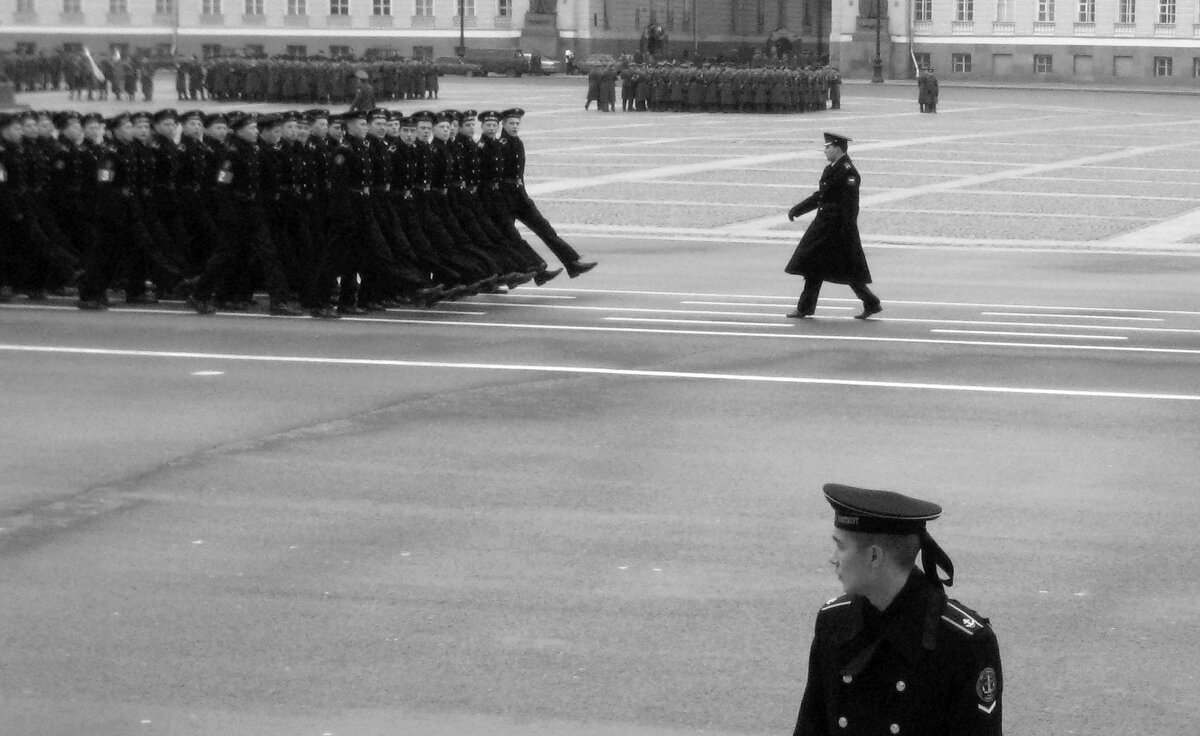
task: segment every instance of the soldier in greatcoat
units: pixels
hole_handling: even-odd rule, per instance
[[[849,138],[828,132],[824,136],[826,157],[829,162],[822,174],[818,190],[788,211],[789,221],[816,209],[817,214],[800,241],[785,269],[787,273],[805,277],[805,284],[796,310],[786,315],[791,318],[806,318],[814,314],[823,281],[847,284],[863,303],[863,311],[855,318],[864,320],[882,310],[881,301],[867,286],[872,280],[861,242],[857,223],[861,177],[847,154]]]

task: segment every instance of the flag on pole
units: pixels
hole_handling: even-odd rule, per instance
[[[89,49],[85,45],[83,52],[88,62],[95,80],[99,82],[105,81],[105,76],[94,60]]]

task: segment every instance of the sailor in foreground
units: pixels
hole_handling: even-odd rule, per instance
[[[855,319],[864,320],[882,311],[881,301],[867,286],[872,280],[863,249],[857,223],[861,177],[847,154],[849,138],[828,132],[824,134],[824,153],[829,163],[823,171],[817,191],[790,209],[788,213],[789,221],[816,209],[817,214],[800,241],[785,269],[786,273],[804,276],[805,282],[796,310],[788,314],[789,318],[805,318],[814,314],[823,281],[847,284],[863,303],[863,310]]]
[[[909,734],[913,736],[1001,736],[1003,680],[998,644],[988,620],[945,595],[944,586],[952,584],[954,571],[950,559],[924,528],[942,513],[938,505],[891,492],[827,484],[823,492],[834,510],[833,554],[830,560],[846,595],[831,600],[818,611],[810,655],[807,681],[794,734],[800,736],[835,734]],[[922,570],[915,563],[919,552]]]

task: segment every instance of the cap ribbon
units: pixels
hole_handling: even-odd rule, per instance
[[[953,564],[948,556],[924,528],[920,533],[920,543],[922,567],[926,576],[940,585],[953,586],[954,569]],[[947,577],[943,579],[937,572],[938,568],[946,572]]]

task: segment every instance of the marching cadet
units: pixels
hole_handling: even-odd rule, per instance
[[[551,225],[542,215],[525,190],[524,178],[525,164],[525,150],[523,141],[519,138],[519,129],[525,112],[519,108],[512,108],[502,112],[502,131],[500,135],[501,153],[500,186],[508,214],[531,229],[550,249],[563,264],[569,276],[575,278],[593,269],[598,262],[584,262],[576,251],[560,237]]]
[[[41,255],[35,262],[41,265],[29,273],[26,294],[29,299],[44,300],[47,290],[57,291],[68,283],[70,274],[77,266],[70,240],[60,227],[50,204],[49,190],[52,184],[51,175],[59,144],[54,136],[56,130],[49,111],[27,111],[19,114],[21,124],[22,144],[16,151],[23,163],[24,199],[25,212],[37,226],[30,234],[35,251]]]
[[[548,265],[524,240],[515,226],[513,217],[507,210],[500,186],[503,166],[503,148],[498,136],[500,128],[501,113],[496,111],[483,111],[478,114],[482,133],[477,146],[478,156],[476,174],[478,179],[477,197],[482,209],[494,225],[511,241],[520,243],[531,251],[538,269],[534,277],[535,283],[540,286],[562,273],[562,269],[547,270]]]
[[[103,310],[109,306],[106,291],[122,271],[129,273],[128,259],[151,248],[142,213],[142,201],[134,194],[137,183],[137,154],[133,146],[134,136],[131,115],[122,112],[106,122],[112,141],[99,151],[96,173],[96,236],[86,260],[85,269],[80,279],[78,308],[85,310]]]
[[[359,304],[357,276],[361,273],[370,273],[376,281],[375,287],[379,293],[410,292],[415,298],[426,299],[437,289],[427,289],[423,275],[402,272],[395,262],[376,218],[371,200],[372,160],[367,136],[368,132],[367,111],[351,110],[341,118],[346,131],[345,140],[334,151],[330,210],[331,236],[343,261],[338,271],[341,280],[338,310],[340,314],[363,314],[367,311]]]
[[[802,319],[814,315],[822,283],[826,281],[847,284],[863,303],[863,311],[854,318],[864,320],[882,311],[881,301],[867,286],[872,280],[862,246],[857,223],[861,178],[847,154],[849,138],[826,131],[824,153],[829,163],[824,169],[816,192],[790,209],[788,213],[789,221],[816,209],[817,214],[800,241],[785,269],[786,273],[804,276],[805,283],[795,311],[789,313],[786,317]]]
[[[988,620],[945,594],[944,586],[953,585],[954,569],[951,560],[925,529],[927,522],[937,519],[943,510],[937,504],[886,491],[826,483],[823,493],[834,511],[833,552],[829,560],[846,594],[828,601],[818,612],[810,652],[807,680],[794,731],[795,736],[910,734],[922,736],[1001,736],[1003,676],[997,639]]]
[[[308,204],[308,215],[313,247],[305,270],[312,275],[311,285],[301,293],[302,304],[315,319],[331,319],[339,316],[333,308],[331,299],[337,275],[333,272],[334,252],[328,233],[328,210],[331,186],[330,176],[333,154],[328,142],[329,112],[324,109],[311,109],[302,114],[299,137],[300,154],[304,162],[303,170],[305,198]]]
[[[448,139],[450,115],[438,116],[429,111],[421,111],[413,115],[417,125],[416,152],[423,184],[420,194],[420,204],[431,213],[432,217],[448,235],[458,268],[472,280],[467,285],[470,293],[490,290],[500,283],[500,267],[479,244],[473,242],[454,215],[450,207],[447,185],[450,163],[446,155],[444,146],[435,145],[434,140]]]
[[[49,191],[52,210],[57,221],[70,243],[72,254],[78,259],[84,258],[90,250],[95,235],[92,213],[88,210],[94,203],[93,193],[97,160],[94,150],[85,144],[83,120],[78,112],[63,112],[55,116],[55,123],[61,133],[55,144],[52,163],[51,184]]]
[[[395,264],[402,272],[409,275],[410,282],[426,286],[431,268],[421,263],[392,206],[392,150],[386,136],[390,113],[387,109],[377,108],[367,113],[368,129],[367,143],[371,173],[369,198],[374,215]],[[388,306],[398,306],[394,299],[398,293],[397,288],[389,289],[377,284],[373,273],[368,272],[363,274],[359,303],[368,311],[381,311]],[[423,305],[428,303],[428,298],[440,293],[440,286],[427,289],[422,298]],[[402,296],[412,299],[412,289]]]
[[[524,277],[526,267],[514,253],[504,237],[491,228],[491,233],[480,221],[471,205],[470,197],[467,191],[467,174],[464,168],[464,162],[455,139],[461,114],[452,109],[440,114],[435,131],[434,145],[445,162],[448,211],[476,247],[484,251],[492,263],[496,264],[494,276],[498,276],[497,283],[487,290],[494,291],[500,283],[515,285],[527,281]]]
[[[269,226],[262,198],[261,154],[259,150],[257,122],[253,115],[243,114],[231,119],[229,126],[234,135],[222,152],[222,160],[217,171],[217,185],[214,196],[217,203],[217,217],[222,236],[215,251],[196,281],[188,302],[199,314],[211,314],[217,310],[211,302],[215,289],[234,284],[239,273],[247,269],[251,261],[257,261],[263,269],[266,287],[270,296],[269,314],[279,316],[297,316],[301,313],[287,305],[288,282],[270,236]]]
[[[52,240],[42,229],[35,212],[34,200],[42,197],[33,195],[30,183],[30,165],[23,133],[22,116],[0,112],[0,210],[6,227],[0,229],[0,290],[8,301],[13,291],[24,291],[29,298],[36,300],[43,298],[46,283],[64,283],[70,276],[76,261],[62,245]]]
[[[204,113],[198,109],[180,114],[179,121],[183,125],[178,154],[177,185],[177,197],[182,224],[189,237],[189,248],[186,254],[187,272],[195,274],[199,273],[217,248],[219,235],[212,213],[211,184],[216,178],[215,153],[205,139]]]
[[[507,231],[494,221],[479,196],[482,163],[482,143],[475,140],[477,112],[473,110],[465,110],[458,117],[458,126],[454,133],[453,143],[463,184],[458,194],[459,206],[470,212],[491,241],[501,246],[506,252],[506,258],[514,266],[514,275],[507,282],[509,288],[528,282],[545,269],[545,264],[532,248],[512,226]]]
[[[414,245],[420,249],[424,262],[429,265],[436,279],[449,287],[445,298],[450,299],[477,294],[490,274],[468,251],[461,249],[435,210],[432,191],[428,176],[428,157],[433,155],[428,143],[422,139],[418,126],[432,124],[424,122],[430,113],[423,111],[400,120],[400,141],[393,151],[393,169],[395,180],[401,190],[398,210],[407,230],[415,235]],[[416,237],[417,232],[424,237]]]
[[[151,185],[150,209],[151,219],[161,229],[162,257],[169,263],[171,271],[192,275],[196,272],[188,270],[191,233],[184,227],[178,194],[179,146],[176,142],[178,112],[168,108],[156,112],[152,117],[153,132],[147,143],[151,156],[152,167],[150,179]],[[168,290],[173,284],[159,284]]]
[[[292,113],[269,113],[259,117],[258,124],[263,205],[273,246],[290,286],[289,297],[301,294],[306,280],[300,263],[307,259],[312,246],[301,186],[301,160],[286,139],[284,131],[290,124],[290,136],[294,142],[298,116]]]

